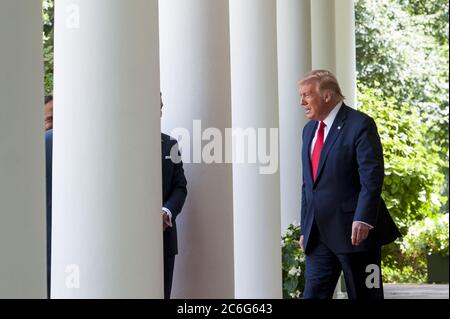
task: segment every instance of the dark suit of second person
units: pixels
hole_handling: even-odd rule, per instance
[[[316,70],[308,74],[300,83],[300,93],[306,116],[311,120],[303,129],[303,147],[302,151],[303,179],[301,214],[301,234],[300,245],[304,249],[306,257],[305,286],[304,299],[331,299],[341,271],[343,271],[349,299],[383,299],[383,290],[381,276],[381,246],[395,240],[400,234],[389,214],[381,195],[384,176],[384,165],[382,147],[374,120],[364,113],[354,110],[343,103],[344,98],[334,75],[327,70]]]
[[[183,207],[187,194],[187,182],[184,173],[183,164],[179,155],[177,140],[171,139],[168,135],[161,133],[162,174],[163,211],[171,215],[172,226],[165,229],[163,233],[164,257],[164,295],[166,300],[170,298],[173,276],[175,256],[178,252],[177,237],[177,229],[176,220]],[[176,162],[178,158],[180,161]]]
[[[50,298],[51,274],[51,232],[52,210],[52,157],[53,135],[53,129],[45,131],[45,140],[46,162],[46,221],[47,243],[47,298]]]

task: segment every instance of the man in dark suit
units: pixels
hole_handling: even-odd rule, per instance
[[[382,147],[374,120],[367,115],[346,106],[337,80],[331,72],[324,70],[316,70],[309,73],[299,83],[301,103],[310,122],[304,127],[302,152],[303,174],[300,247],[305,251],[306,259],[305,284],[304,299],[331,299],[341,271],[343,271],[349,299],[383,299],[383,290],[381,276],[381,246],[395,240],[400,234],[389,214],[381,195],[384,176],[384,165]]]
[[[53,96],[46,96],[44,104],[44,115],[45,137],[46,165],[46,220],[47,242],[47,298],[50,298],[51,272],[51,232],[52,210],[52,152],[53,130]]]
[[[164,295],[165,299],[170,299],[171,289],[172,285],[175,256],[178,252],[176,218],[181,211],[187,195],[187,182],[184,173],[183,165],[178,148],[177,141],[165,134],[161,133],[162,174],[162,185],[163,205],[162,209],[163,227],[164,263]],[[161,116],[163,104],[161,96]]]

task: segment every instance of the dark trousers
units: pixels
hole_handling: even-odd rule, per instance
[[[316,233],[311,251],[306,256],[305,283],[304,299],[332,299],[341,271],[343,271],[349,299],[384,299],[381,272],[381,248],[369,251],[346,254],[334,254],[320,239],[320,235]]]
[[[46,248],[47,247],[46,253],[46,257],[47,263],[46,262],[47,268],[47,299],[50,299],[51,294],[50,290],[51,286],[51,209],[47,208],[47,230],[46,228],[47,234]]]
[[[164,254],[164,298],[166,299],[170,299],[172,284],[173,279],[173,275],[175,259],[175,255],[168,254]]]

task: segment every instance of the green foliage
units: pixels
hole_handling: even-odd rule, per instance
[[[448,45],[449,27],[448,19],[449,15],[449,4],[448,0],[429,0],[425,1],[409,0],[402,0],[400,1],[406,10],[413,16],[420,16],[424,17],[423,25],[425,29],[425,32],[435,38],[437,42],[442,45]]]
[[[448,160],[448,144],[449,108],[448,97],[449,93],[448,84],[449,73],[448,68],[449,60],[448,37],[448,5],[441,0],[379,0],[375,1],[367,0],[356,0],[355,4],[357,67],[359,81],[369,87],[374,88],[378,84],[385,95],[407,103],[412,107],[417,109],[427,121],[434,124],[433,129],[429,130],[429,138],[435,140],[438,145],[442,146],[441,157]],[[441,27],[433,28],[437,23]]]
[[[443,256],[449,256],[449,213],[446,214],[437,214],[433,216],[425,218],[426,219],[417,222],[409,228],[408,234],[405,237],[401,245],[402,252],[409,256],[416,257],[423,255],[439,254]]]
[[[54,34],[53,30],[54,20],[54,0],[43,0],[43,35],[44,73],[44,81],[45,95],[53,95],[53,63],[54,55],[53,51],[54,49],[53,42]]]
[[[397,261],[393,264],[388,265],[384,262],[382,262],[382,274],[384,282],[395,283],[426,283],[427,279],[427,267],[425,259],[410,259],[412,258],[404,259],[404,258]]]
[[[382,264],[384,281],[390,282],[411,283],[409,282],[423,283],[427,283],[427,267],[426,254],[432,254],[437,253],[448,257],[449,249],[449,215],[438,213],[417,222],[410,227],[407,235],[395,244],[390,245],[383,250],[384,255]]]
[[[282,267],[283,289],[283,298],[289,299],[292,298],[299,298],[302,296],[304,289],[304,285],[305,257],[303,252],[299,246],[300,232],[299,225],[291,224],[286,231],[282,238]]]
[[[370,89],[359,83],[359,93],[358,97],[361,110],[375,119],[384,149],[385,175],[383,194],[386,204],[396,223],[404,233],[416,221],[424,218],[434,211],[438,211],[445,200],[440,194],[443,177],[440,169],[447,164],[438,156],[441,148],[432,141],[426,139],[431,123],[424,121],[415,109],[410,107],[405,103],[400,103],[394,97],[388,98],[379,88]]]

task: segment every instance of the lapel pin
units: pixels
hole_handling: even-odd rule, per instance
[[[341,126],[338,126],[337,129],[340,130],[341,130]]]

